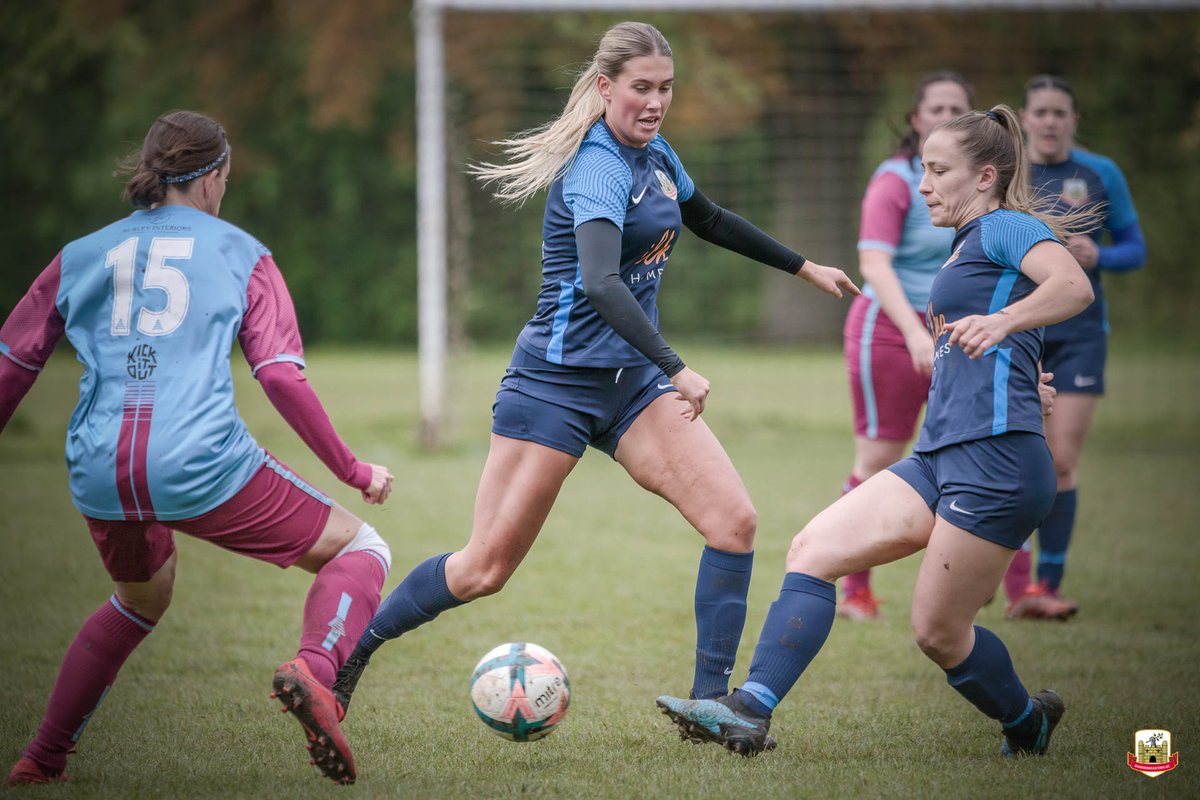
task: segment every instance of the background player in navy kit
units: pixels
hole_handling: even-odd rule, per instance
[[[920,150],[935,124],[960,116],[973,106],[973,90],[963,77],[948,70],[926,74],[918,83],[907,119],[908,128],[896,152],[875,170],[863,198],[858,248],[864,293],[853,301],[844,326],[844,352],[853,405],[855,442],[854,464],[842,490],[849,491],[904,456],[927,396],[933,364],[933,343],[922,319],[933,279],[949,254],[954,231],[934,226],[917,188],[922,176]],[[866,620],[878,618],[877,600],[871,590],[869,569],[844,577],[838,615],[851,619]]]
[[[1056,375],[1053,384],[1059,392],[1054,414],[1047,420],[1046,435],[1054,461],[1058,492],[1052,510],[1038,530],[1039,551],[1036,582],[1030,582],[1029,544],[1016,556],[1005,581],[1010,603],[1007,613],[1011,617],[1068,619],[1079,607],[1058,595],[1076,517],[1079,461],[1099,397],[1103,395],[1108,326],[1100,271],[1126,272],[1142,267],[1147,251],[1126,180],[1117,165],[1109,158],[1077,148],[1074,139],[1079,117],[1072,88],[1062,79],[1052,75],[1038,75],[1026,82],[1021,120],[1028,140],[1034,191],[1044,200],[1053,203],[1054,214],[1085,208],[1100,208],[1103,226],[1089,235],[1071,235],[1065,243],[1090,278],[1096,299],[1086,311],[1067,321],[1046,328],[1043,369]],[[1100,244],[1103,231],[1109,232],[1109,244]]]
[[[223,126],[204,115],[182,111],[164,115],[151,126],[140,152],[131,157],[125,195],[140,210],[63,248],[0,328],[0,431],[8,421],[64,334],[84,366],[80,401],[68,428],[67,449],[72,500],[83,514],[116,590],[85,623],[66,653],[37,734],[8,775],[8,785],[60,781],[69,751],[115,680],[124,661],[154,628],[170,604],[176,565],[173,529],[282,567],[294,565],[317,574],[305,604],[300,649],[274,675],[276,693],[302,725],[320,771],[341,784],[355,780],[354,758],[339,728],[340,713],[328,687],[376,607],[390,561],[389,548],[373,529],[301,480],[257,445],[236,412],[229,359],[235,337],[270,401],[337,478],[360,490],[366,503],[382,503],[391,491],[392,477],[385,467],[359,462],[336,434],[315,393],[302,376],[303,351],[291,298],[269,251],[245,232],[217,218],[230,169],[231,150]]]
[[[647,24],[620,23],[606,32],[588,69],[580,76],[559,119],[502,143],[512,160],[506,165],[478,165],[475,173],[486,182],[498,182],[498,198],[516,203],[549,186],[543,229],[543,282],[535,314],[521,333],[496,398],[490,449],[478,490],[470,539],[462,550],[432,557],[416,567],[384,602],[334,685],[340,699],[349,696],[374,650],[452,607],[500,591],[532,546],[567,475],[589,445],[607,452],[642,486],[671,502],[705,539],[696,588],[697,649],[693,692],[701,697],[725,694],[743,626],[757,514],[728,456],[701,417],[709,391],[709,381],[685,365],[658,333],[656,298],[660,279],[682,224],[705,239],[801,277],[834,296],[858,291],[842,271],[814,264],[701,195],[658,130],[670,105],[675,74],[669,45],[660,32]]]
[[[824,644],[834,619],[834,579],[853,571],[899,559],[925,548],[914,591],[912,623],[919,648],[945,671],[949,684],[982,712],[1003,724],[1003,753],[1044,753],[1064,707],[1057,694],[1047,690],[1030,697],[1016,674],[1005,646],[992,632],[972,624],[977,612],[997,587],[1014,553],[1049,510],[1054,494],[1053,466],[1042,432],[1042,409],[1038,389],[1042,326],[1063,320],[1085,309],[1094,297],[1088,280],[1068,250],[1055,238],[1092,221],[1088,213],[1054,217],[1035,211],[1017,118],[1006,105],[985,113],[972,112],[934,128],[923,149],[924,175],[920,187],[934,224],[956,228],[953,251],[932,285],[926,320],[935,343],[935,361],[926,416],[913,455],[872,477],[813,519],[793,540],[782,590],[768,612],[745,685],[732,695],[712,700],[685,700],[664,695],[657,702],[687,736],[716,742],[749,756],[773,745],[767,734],[771,713]]]

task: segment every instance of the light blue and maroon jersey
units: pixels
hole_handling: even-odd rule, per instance
[[[954,236],[953,229],[933,226],[927,206],[918,190],[923,174],[922,162],[918,156],[907,158],[897,156],[884,161],[873,174],[863,197],[858,250],[879,250],[893,255],[892,265],[910,303],[916,311],[922,311],[927,306],[931,285],[950,251]],[[868,282],[863,292],[872,299],[877,298],[873,289]]]
[[[972,220],[957,231],[951,255],[933,282],[926,318],[935,346],[935,359],[925,418],[914,452],[929,452],[951,444],[1000,435],[1014,430],[1043,434],[1038,365],[1042,351],[1042,327],[1014,333],[973,360],[957,345],[951,347],[945,324],[968,316],[992,314],[1030,294],[1037,285],[1020,271],[1020,263],[1035,244],[1056,238],[1046,225],[1028,214],[1000,209]]]
[[[586,134],[573,161],[551,185],[544,213],[542,253],[543,280],[534,317],[528,321],[518,339],[519,347],[554,364],[593,367],[622,367],[646,364],[646,358],[622,338],[592,307],[583,292],[575,234],[576,228],[593,219],[608,219],[622,231],[620,275],[656,329],[659,323],[656,299],[661,277],[682,226],[679,204],[691,198],[695,187],[667,142],[659,134],[642,149],[619,144],[601,117]]]
[[[1090,235],[1099,246],[1103,231],[1120,234],[1138,225],[1138,218],[1125,178],[1115,163],[1109,158],[1079,149],[1072,149],[1068,160],[1055,164],[1032,164],[1031,183],[1038,196],[1053,203],[1051,213],[1064,213],[1081,210],[1103,203],[1103,224]],[[1089,277],[1095,296],[1094,302],[1079,315],[1046,328],[1046,341],[1058,342],[1099,339],[1107,333],[1106,305],[1101,284],[1101,269],[1085,270]],[[1102,248],[1099,266],[1104,267],[1104,252]]]
[[[292,301],[268,250],[241,229],[191,207],[171,205],[137,212],[64,247],[0,329],[0,353],[28,370],[41,370],[61,332],[71,341],[83,366],[79,401],[68,426],[66,451],[73,502],[84,515],[100,519],[173,520],[195,517],[216,507],[239,491],[268,458],[246,429],[235,408],[229,357],[236,338],[253,370],[278,361],[305,363]]]

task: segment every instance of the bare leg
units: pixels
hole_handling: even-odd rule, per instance
[[[908,442],[884,439],[871,439],[864,436],[856,436],[854,466],[843,491],[848,491],[903,458]],[[842,587],[845,600],[839,604],[837,610],[840,617],[860,621],[877,619],[879,615],[877,603],[870,586],[870,569],[848,574],[843,581]]]
[[[578,461],[576,457],[540,444],[492,434],[491,446],[477,492],[471,536],[465,547],[450,556],[445,565],[445,579],[451,593],[462,602],[498,592],[513,574],[536,539],[567,476]]]
[[[1005,645],[993,632],[973,624],[976,612],[996,589],[1012,557],[1013,551],[968,533],[939,517],[918,574],[912,613],[913,626],[917,644],[927,656],[946,672],[948,683],[981,712],[1002,724],[1005,737],[1003,752],[1044,753],[1052,731],[1065,709],[1057,695],[1048,691],[1031,698],[1016,673]]]
[[[675,395],[664,395],[645,408],[620,441],[615,458],[640,485],[670,501],[704,538],[707,545],[701,553],[694,598],[697,638],[692,695],[701,699],[726,694],[745,622],[747,594],[751,576],[757,515],[743,484],[722,446],[703,420],[687,421],[678,414],[680,402]]]

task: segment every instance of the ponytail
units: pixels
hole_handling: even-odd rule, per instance
[[[468,165],[468,171],[485,185],[497,184],[494,197],[505,203],[519,204],[550,184],[573,159],[587,131],[604,114],[604,103],[597,86],[600,70],[594,60],[578,77],[563,112],[551,122],[493,143],[501,148],[508,158],[507,164],[481,163]]]
[[[496,184],[494,196],[504,203],[518,204],[552,183],[571,162],[589,129],[606,111],[597,83],[601,74],[614,81],[629,60],[644,56],[660,55],[671,57],[672,51],[665,38],[655,27],[644,23],[622,22],[610,28],[604,35],[591,62],[577,79],[563,112],[550,122],[495,143],[508,157],[507,164],[481,163],[468,165],[468,171],[485,185]]]
[[[1081,210],[1060,214],[1053,213],[1053,204],[1036,196],[1030,181],[1031,170],[1019,121],[1010,107],[1000,103],[986,112],[972,111],[937,127],[959,134],[960,145],[970,164],[976,168],[990,163],[997,171],[997,187],[1001,208],[1023,212],[1044,222],[1061,241],[1072,235],[1083,234],[1098,228],[1102,220],[1102,206],[1092,206]]]

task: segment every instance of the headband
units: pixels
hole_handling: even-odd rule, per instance
[[[214,161],[204,166],[190,172],[179,175],[169,176],[160,176],[160,182],[166,184],[178,184],[185,183],[200,177],[220,167],[229,155],[228,146]]]

